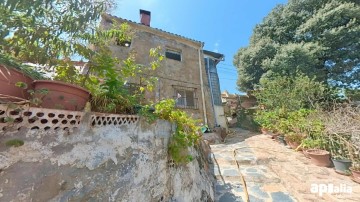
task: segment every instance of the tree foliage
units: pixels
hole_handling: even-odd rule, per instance
[[[0,2],[0,46],[3,53],[10,54],[24,61],[32,62],[42,64],[48,64],[61,57],[66,57],[75,54],[81,54],[86,47],[90,35],[95,29],[101,13],[109,9],[112,4],[110,0],[80,0],[74,1],[66,0],[62,1],[54,0],[4,0]]]
[[[249,89],[253,89],[259,82],[262,77],[268,77],[275,73],[276,74],[286,76],[291,76],[294,72],[299,71],[311,77],[316,76],[318,81],[323,81],[336,86],[349,87],[353,87],[360,84],[360,57],[359,53],[360,47],[360,2],[357,0],[289,0],[288,4],[275,7],[268,16],[264,18],[263,22],[257,25],[254,30],[250,42],[249,46],[240,49],[234,57],[234,65],[238,67],[239,76],[238,83],[239,89],[245,91]]]
[[[295,111],[304,108],[313,108],[317,107],[316,105],[322,101],[326,92],[326,86],[321,83],[302,74],[298,73],[295,77],[290,77],[277,75],[270,79],[266,78],[262,78],[259,85],[257,90],[254,93],[260,104],[264,106],[267,110],[271,110],[280,109],[288,111]]]

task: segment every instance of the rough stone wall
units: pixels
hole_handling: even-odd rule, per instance
[[[151,125],[142,121],[132,124],[117,126],[112,125],[91,127],[81,127],[77,132],[69,133],[63,130],[52,131],[22,129],[18,132],[6,133],[2,132],[0,136],[0,201],[131,201],[211,201],[214,197],[212,179],[208,172],[207,162],[201,149],[190,149],[196,160],[184,166],[174,166],[169,158],[167,151],[169,139],[173,128],[170,123],[160,120]],[[22,139],[25,145],[18,147],[9,147],[4,144],[9,139]]]
[[[151,74],[158,76],[159,81],[153,92],[147,94],[147,100],[151,100],[153,101],[170,98],[174,98],[176,95],[174,90],[175,86],[178,86],[195,89],[197,100],[197,109],[183,109],[186,111],[196,119],[204,119],[203,105],[201,89],[199,62],[199,50],[203,45],[199,42],[193,41],[145,26],[134,23],[128,22],[125,20],[108,16],[107,18],[102,20],[101,25],[102,29],[109,29],[112,25],[107,19],[114,19],[119,23],[128,23],[132,29],[133,37],[130,47],[118,46],[114,40],[109,46],[114,56],[120,59],[125,59],[131,53],[135,53],[136,57],[136,62],[140,64],[148,65],[150,61],[149,54],[150,48],[161,47],[164,54],[167,49],[177,50],[181,52],[182,61],[178,61],[165,58],[158,69]],[[206,114],[207,116],[209,126],[213,127],[214,119],[209,90],[208,82],[206,74],[203,54],[200,53],[201,68],[204,86]],[[139,78],[132,80],[135,83],[139,83]]]

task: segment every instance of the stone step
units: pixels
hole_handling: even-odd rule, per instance
[[[294,202],[295,200],[287,193],[285,188],[282,183],[281,179],[266,166],[268,161],[272,159],[258,159],[253,152],[241,138],[233,136],[228,139],[226,143],[215,145],[211,145],[212,154],[211,157],[213,164],[213,172],[217,181],[215,185],[215,201],[224,202],[230,202],[245,201],[246,197],[245,187],[243,187],[241,175],[245,180],[250,202],[270,202],[274,201],[285,202]],[[235,158],[234,155],[234,149],[235,151]],[[237,141],[238,138],[241,141]]]

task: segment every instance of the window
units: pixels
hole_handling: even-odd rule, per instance
[[[166,50],[165,54],[166,58],[172,59],[174,60],[181,61],[182,57],[181,59],[181,53],[180,51],[170,50]]]
[[[187,108],[196,109],[198,108],[197,103],[196,90],[195,88],[191,88],[185,87],[175,86],[175,93],[174,98],[176,101],[176,107],[183,108]]]
[[[131,43],[131,41],[126,41],[128,40],[122,41],[118,38],[116,38],[116,45],[126,47],[130,47]]]

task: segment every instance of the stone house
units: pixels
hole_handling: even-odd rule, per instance
[[[239,95],[240,102],[240,106],[245,109],[248,109],[253,108],[257,106],[257,100],[255,96],[253,95],[251,91],[249,91],[244,95]]]
[[[235,112],[239,104],[239,99],[238,95],[234,94],[231,94],[226,90],[221,93],[221,97],[222,103],[224,107],[225,113],[229,116],[231,116],[231,113]]]
[[[222,110],[218,109],[219,113],[214,109],[213,100],[220,99],[220,94],[212,95],[211,92],[209,82],[206,70],[205,55],[212,60],[218,60],[223,58],[222,54],[217,54],[203,50],[204,43],[200,41],[195,40],[161,30],[150,26],[150,21],[151,17],[149,11],[140,10],[140,23],[134,22],[107,14],[103,14],[100,26],[103,29],[108,29],[115,24],[128,23],[132,34],[132,40],[124,44],[118,44],[115,39],[109,46],[114,56],[124,60],[130,52],[135,53],[136,63],[145,65],[150,63],[149,52],[150,48],[160,47],[165,58],[162,62],[160,67],[154,71],[152,76],[156,76],[158,79],[155,89],[151,92],[146,93],[146,100],[157,101],[170,98],[176,99],[176,106],[183,109],[195,118],[200,119],[211,128],[220,123],[222,127],[226,127],[225,117],[220,115]],[[216,69],[210,68],[217,74]],[[136,79],[132,82],[139,84]],[[219,84],[215,87],[219,88]]]

